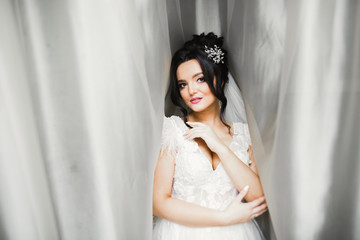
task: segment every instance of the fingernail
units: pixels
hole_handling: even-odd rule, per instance
[[[247,191],[249,189],[249,185],[247,185],[242,189],[245,191]]]

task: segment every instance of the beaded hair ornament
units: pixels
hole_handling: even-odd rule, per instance
[[[208,55],[208,58],[212,59],[214,63],[218,64],[219,62],[224,63],[223,58],[224,60],[224,54],[221,49],[216,45],[214,45],[214,48],[207,48],[209,47],[205,45],[205,53],[209,54]]]

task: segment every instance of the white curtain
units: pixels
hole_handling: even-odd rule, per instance
[[[239,81],[247,107],[248,119],[255,150],[255,157],[268,204],[273,225],[278,239],[360,239],[360,180],[359,176],[360,168],[360,130],[359,126],[360,118],[360,5],[359,1],[332,0],[292,1],[234,1],[229,8],[232,17],[228,25],[227,39],[235,77]]]
[[[224,36],[230,59],[230,70],[242,91],[255,152],[255,157],[269,207],[269,214],[260,219],[266,235],[270,239],[359,239],[360,209],[359,173],[360,119],[360,68],[360,5],[358,1],[344,0],[287,1],[283,0],[262,1],[232,0],[118,1],[0,0],[0,239],[151,239],[152,219],[152,181],[159,145],[171,53],[194,33],[213,31]],[[171,104],[166,103],[166,112],[171,111]]]
[[[0,140],[0,213],[1,239],[148,239],[152,230],[152,179],[158,151],[162,123],[164,90],[171,58],[165,1],[86,1],[82,0],[56,1],[27,0],[23,1],[1,0],[0,11]]]

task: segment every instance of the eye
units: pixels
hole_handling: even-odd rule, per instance
[[[187,85],[184,83],[180,83],[182,84],[178,84],[180,90],[181,89],[183,88]]]
[[[203,77],[199,78],[196,80],[200,82],[205,82],[205,78]]]

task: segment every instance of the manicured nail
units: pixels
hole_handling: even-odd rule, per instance
[[[249,189],[249,185],[247,185],[242,189],[245,191],[247,191]]]

